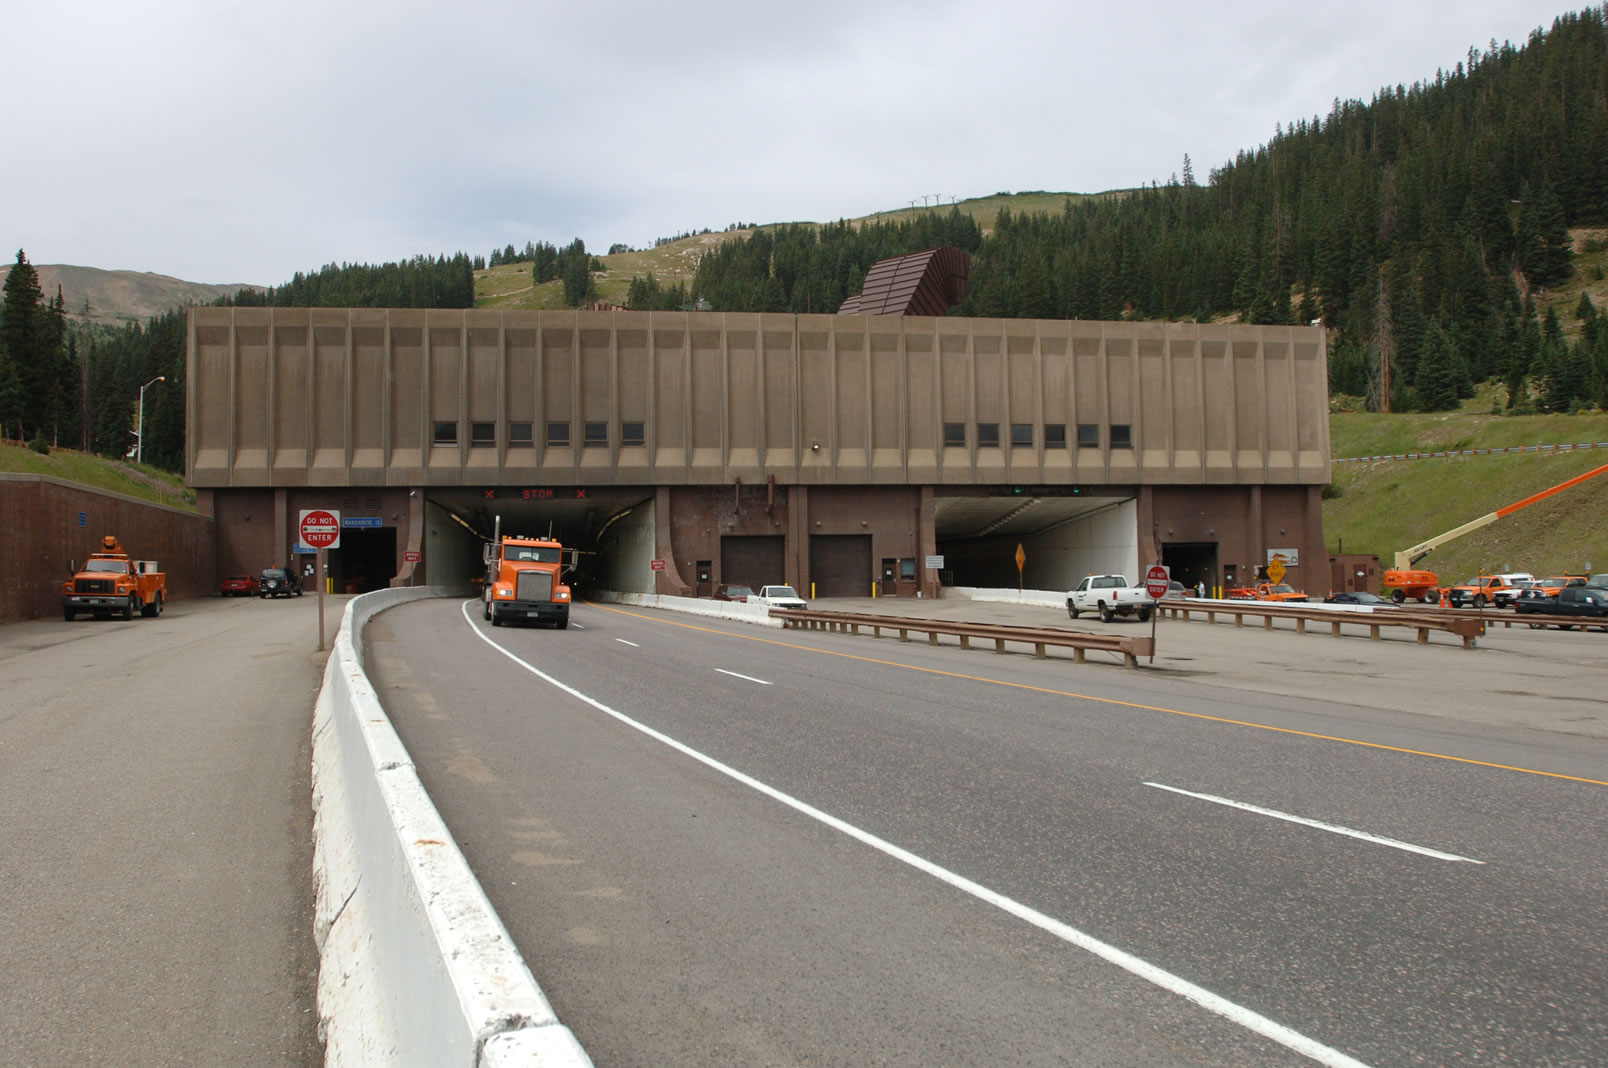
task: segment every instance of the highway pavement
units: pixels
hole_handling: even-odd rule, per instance
[[[600,1064],[1600,1064],[1608,1062],[1608,878],[1608,727],[1600,698],[1608,671],[1608,635],[1493,629],[1474,651],[1441,636],[1438,645],[1161,620],[1154,667],[1073,661],[817,632],[775,630],[631,607],[576,605],[569,631],[488,626],[472,601],[411,603],[378,616],[367,631],[368,671],[447,823],[557,1012]],[[1069,621],[1047,609],[950,601],[833,603],[831,607],[1133,631],[1138,622]]]
[[[42,621],[0,626],[0,988],[0,1065],[314,1065],[322,1062],[314,1000],[317,962],[312,930],[310,755],[311,710],[321,678],[316,597],[275,601],[207,599],[172,603],[158,619]],[[345,599],[331,597],[325,620],[333,636]]]

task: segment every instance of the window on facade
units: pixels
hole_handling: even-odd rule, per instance
[[[1013,447],[1031,447],[1033,443],[1033,425],[1024,423],[1012,423],[1011,428],[1011,443]]]
[[[571,443],[571,431],[569,422],[547,422],[547,446],[552,447],[568,447]]]
[[[1110,429],[1110,443],[1112,448],[1132,448],[1131,426],[1126,424],[1111,424]]]
[[[491,447],[495,445],[495,423],[475,421],[471,425],[471,447]]]
[[[607,446],[608,442],[608,424],[603,422],[586,421],[583,428],[583,443],[585,447]]]
[[[966,443],[966,429],[964,423],[955,422],[951,423],[944,423],[943,429],[944,437],[943,443],[945,447],[964,447]]]
[[[456,421],[435,421],[433,425],[432,444],[438,446],[456,446],[458,442],[458,425]]]
[[[1066,428],[1065,424],[1046,424],[1044,430],[1044,448],[1061,449],[1066,448],[1067,444]]]
[[[1099,429],[1097,424],[1077,424],[1077,443],[1079,448],[1097,448],[1099,444]]]
[[[621,446],[645,446],[645,424],[640,421],[630,421],[621,423]]]
[[[982,447],[996,447],[1000,445],[999,428],[998,423],[979,423],[977,427],[978,433],[978,445]]]
[[[528,446],[532,444],[533,436],[533,427],[531,422],[525,421],[509,422],[509,444]]]

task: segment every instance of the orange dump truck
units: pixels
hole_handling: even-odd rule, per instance
[[[161,615],[166,595],[165,578],[156,561],[139,561],[131,559],[115,536],[107,535],[102,538],[101,551],[92,554],[71,579],[63,584],[63,613],[66,621],[73,621],[79,612],[90,612],[97,618],[106,618],[115,614],[130,620],[137,610],[144,618]]]
[[[496,627],[510,621],[551,622],[559,629],[567,629],[571,599],[571,589],[561,581],[569,567],[563,546],[555,540],[513,536],[499,537],[485,547],[486,576],[482,593],[485,618]]]

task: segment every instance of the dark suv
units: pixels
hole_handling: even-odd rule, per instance
[[[263,570],[259,578],[258,593],[261,598],[272,596],[302,596],[302,589],[299,577],[287,569],[270,567]]]

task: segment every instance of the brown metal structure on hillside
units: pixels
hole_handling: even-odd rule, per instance
[[[848,297],[838,310],[838,314],[917,316],[946,316],[949,308],[960,303],[965,295],[969,271],[970,256],[959,248],[945,246],[879,261],[868,271],[861,293]]]

